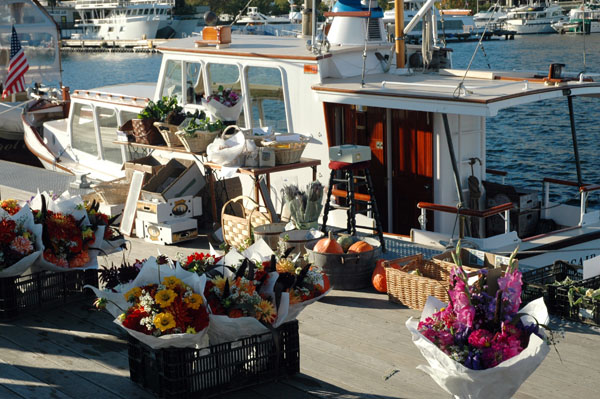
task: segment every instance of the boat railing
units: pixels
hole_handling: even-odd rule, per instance
[[[494,169],[486,168],[486,173],[492,175],[499,176],[501,179],[501,184],[505,184],[506,176],[509,174],[505,171],[502,171]]]
[[[490,208],[479,210],[461,208],[426,202],[418,202],[417,208],[421,209],[421,214],[419,217],[419,222],[421,230],[426,230],[427,219],[426,214],[427,211],[436,211],[464,216],[475,217],[479,219],[484,219],[492,216],[499,215],[504,219],[505,233],[510,232],[510,210],[514,208],[514,204],[511,202],[494,206]],[[463,237],[463,228],[464,222],[459,224],[460,228],[460,236]],[[503,212],[504,216],[501,215]]]
[[[584,183],[580,184],[576,182],[568,181],[549,177],[543,178],[544,196],[544,201],[542,218],[548,218],[548,210],[550,207],[550,184],[555,184],[577,188],[580,195],[580,216],[579,225],[583,225],[587,209],[587,202],[589,195],[591,192],[600,190],[600,185]]]

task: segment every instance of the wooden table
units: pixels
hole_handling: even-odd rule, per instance
[[[259,198],[263,192],[260,189],[260,177],[265,174],[267,187],[270,191],[270,174],[273,173],[293,170],[308,167],[312,168],[312,177],[315,181],[317,177],[317,168],[321,163],[321,161],[316,159],[301,158],[299,162],[281,165],[277,165],[272,167],[241,167],[237,169],[236,173],[251,176],[254,180],[254,198],[257,203],[260,203]],[[212,208],[213,216],[216,220],[217,216],[216,203],[214,193],[215,180],[213,170],[220,170],[223,168],[221,165],[210,162],[203,162],[203,164],[207,170],[209,178],[209,186],[212,194]],[[263,196],[263,200],[266,205],[267,199]]]

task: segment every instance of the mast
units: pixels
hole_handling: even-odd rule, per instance
[[[395,48],[396,54],[397,68],[405,68],[405,56],[404,15],[404,0],[395,0]]]

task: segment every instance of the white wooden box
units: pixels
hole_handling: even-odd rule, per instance
[[[173,244],[194,239],[198,236],[197,221],[198,220],[191,218],[180,220],[161,223],[156,223],[146,222],[136,218],[136,235],[148,242],[159,244]]]
[[[371,160],[371,148],[367,146],[361,146],[355,145],[345,144],[338,146],[333,146],[329,148],[329,157],[331,161],[343,162],[348,163],[357,163]]]
[[[136,207],[137,211],[136,218],[147,222],[160,223],[193,217],[193,206],[192,202],[194,197],[190,195],[191,196],[179,197],[171,199],[164,202],[160,201],[138,200]]]

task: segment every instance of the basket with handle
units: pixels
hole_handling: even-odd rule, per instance
[[[153,145],[164,145],[165,143],[162,136],[158,130],[154,125],[155,119],[132,119],[133,130],[133,134],[137,143]]]
[[[272,216],[266,208],[262,207],[251,198],[243,195],[234,198],[228,201],[223,205],[221,217],[221,224],[224,242],[234,248],[244,247],[253,240],[253,229],[258,226],[264,225],[272,222]],[[228,208],[233,211],[236,205],[241,211],[237,214],[228,213]],[[244,204],[248,204],[248,209]]]
[[[219,135],[220,131],[206,131],[196,130],[194,133],[195,136],[191,136],[187,135],[184,131],[178,131],[177,136],[180,141],[186,149],[188,151],[194,153],[201,153],[205,152],[209,144],[211,144],[215,138]]]
[[[162,136],[166,143],[168,147],[174,147],[181,146],[181,140],[177,137],[176,133],[180,128],[176,125],[172,124],[163,122],[154,122],[154,125],[158,130]]]
[[[289,142],[263,141],[262,146],[273,149],[275,153],[276,164],[282,165],[294,163],[299,162],[301,158],[303,152],[308,142],[304,140],[299,142]]]
[[[401,258],[384,261],[383,266],[385,269],[386,275],[388,299],[393,302],[400,303],[412,309],[422,310],[429,296],[433,296],[442,301],[447,303],[449,301],[448,292],[450,285],[450,272],[453,266],[438,263],[425,259],[422,254],[418,254]],[[473,268],[463,267],[466,273],[471,273],[478,272]]]

